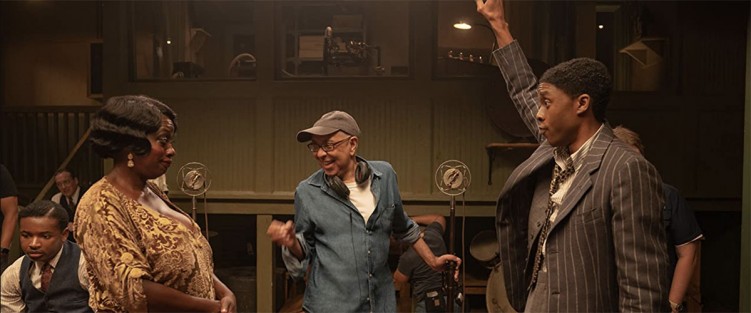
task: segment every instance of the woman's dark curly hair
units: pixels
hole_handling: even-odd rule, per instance
[[[138,155],[144,155],[150,152],[151,148],[147,135],[157,132],[162,124],[162,116],[167,116],[172,122],[176,132],[177,128],[176,114],[172,109],[158,100],[142,95],[126,95],[109,98],[106,103],[95,115],[92,121],[92,130],[89,140],[95,152],[104,158],[112,158],[123,150],[130,151]]]
[[[560,89],[573,98],[577,97],[583,94],[588,94],[591,98],[591,106],[595,117],[599,122],[604,122],[605,118],[605,112],[610,99],[610,95],[612,88],[611,78],[605,65],[599,61],[589,58],[577,58],[559,64],[554,67],[547,70],[540,79],[540,82],[549,83]]]

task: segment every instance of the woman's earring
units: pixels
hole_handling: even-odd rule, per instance
[[[128,156],[128,160],[127,165],[129,168],[133,168],[135,164],[134,163],[133,159],[134,157],[132,153],[128,153],[127,158]]]

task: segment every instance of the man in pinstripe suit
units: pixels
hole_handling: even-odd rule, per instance
[[[513,39],[506,21],[501,0],[476,0],[477,9],[490,23],[500,48],[493,53],[506,82],[511,97],[522,118],[540,143],[540,147],[525,161],[514,170],[502,190],[497,203],[496,226],[507,294],[511,305],[517,310],[531,312],[571,311],[576,312],[641,311],[653,312],[668,311],[668,260],[665,237],[661,216],[663,202],[660,176],[652,165],[623,142],[614,138],[611,128],[604,116],[612,87],[607,69],[602,63],[588,58],[574,59],[560,64],[546,71],[538,82],[517,42]]]

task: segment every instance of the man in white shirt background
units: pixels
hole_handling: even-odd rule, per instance
[[[80,187],[77,175],[69,169],[65,168],[56,172],[54,177],[56,185],[59,191],[59,192],[52,196],[51,201],[58,203],[63,207],[68,214],[70,223],[69,227],[70,233],[68,240],[75,242],[75,240],[72,235],[73,229],[72,223],[74,218],[77,205],[80,199],[86,191]]]

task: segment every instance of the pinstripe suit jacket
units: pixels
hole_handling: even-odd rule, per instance
[[[593,312],[628,311],[668,311],[668,260],[664,231],[661,218],[663,199],[659,174],[652,165],[622,142],[614,138],[611,127],[606,124],[593,140],[592,145],[561,204],[557,218],[552,224],[547,240],[545,260],[549,275],[547,300],[550,311]],[[538,205],[533,200],[540,172],[552,170],[554,148],[538,133],[535,117],[538,107],[537,81],[518,43],[514,42],[494,52],[515,106],[528,126],[542,144],[535,152],[512,172],[501,192],[497,204],[496,227],[508,298],[513,307],[520,311],[524,309],[539,232],[544,221],[546,204]],[[548,193],[549,173],[543,187],[538,192]]]

